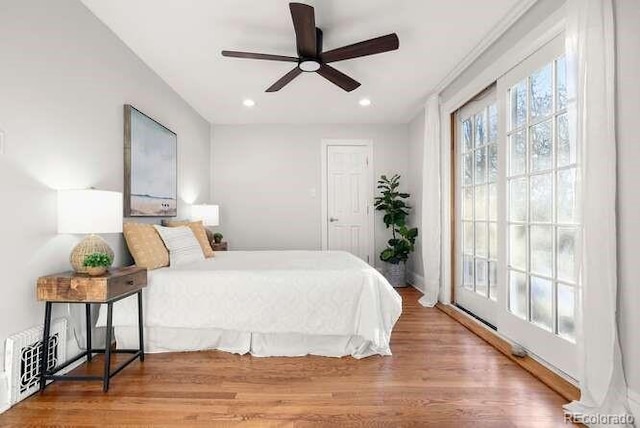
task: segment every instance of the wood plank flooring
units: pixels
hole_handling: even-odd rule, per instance
[[[400,290],[403,298],[403,313],[392,335],[392,357],[372,357],[361,360],[318,357],[286,358],[256,358],[215,351],[148,355],[144,363],[136,362],[112,379],[109,393],[102,393],[100,383],[74,382],[57,382],[0,415],[0,426],[103,426],[110,425],[177,426],[356,426],[557,427],[564,426],[562,407],[565,400],[516,364],[439,310],[424,308],[417,303],[420,294],[411,288]],[[87,369],[100,372],[101,359]],[[87,371],[84,365],[78,371]]]

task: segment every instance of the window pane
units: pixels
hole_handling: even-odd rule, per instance
[[[487,185],[475,186],[475,220],[486,220],[487,218],[488,199],[487,192]]]
[[[488,292],[488,264],[486,259],[482,259],[478,258],[476,261],[476,293],[480,294],[486,297]]]
[[[464,254],[473,255],[474,251],[474,230],[472,222],[463,222],[463,250]]]
[[[567,113],[557,116],[557,140],[558,148],[557,159],[558,167],[560,167],[576,163],[576,158],[577,154],[575,148],[571,144],[569,137],[568,120]]]
[[[497,300],[498,291],[497,284],[497,263],[494,261],[489,261],[489,288],[490,298],[493,300]]]
[[[488,186],[489,196],[489,219],[492,221],[497,221],[497,184],[491,184]]]
[[[519,179],[511,180],[509,185],[510,187],[510,221],[519,221],[523,222],[527,220],[527,210],[528,206],[527,189],[527,178],[521,178]]]
[[[482,112],[475,115],[475,146],[477,147],[486,144],[486,135],[487,131],[486,126],[486,119],[484,109]]]
[[[530,110],[531,118],[535,120],[535,119],[549,115],[552,111],[553,93],[552,85],[553,85],[552,73],[553,71],[552,64],[547,65],[530,76]]]
[[[577,223],[577,216],[575,188],[575,178],[576,170],[573,168],[558,172],[557,196],[558,212],[557,214],[559,223],[568,223],[573,224]]]
[[[518,128],[526,123],[527,109],[526,101],[527,97],[526,90],[526,80],[523,80],[510,89],[511,103],[511,125],[510,129]]]
[[[526,257],[527,251],[527,242],[526,238],[527,230],[526,226],[515,226],[511,225],[509,233],[510,240],[509,255],[509,266],[522,270],[527,270],[527,261]]]
[[[481,184],[486,182],[486,147],[484,147],[479,149],[475,150],[475,184]]]
[[[473,184],[473,153],[469,153],[462,157],[462,167],[463,185],[467,186]]]
[[[489,257],[496,260],[498,256],[497,251],[498,246],[497,243],[497,223],[489,223]]]
[[[469,188],[462,188],[463,198],[463,202],[462,200],[463,206],[462,213],[463,220],[473,220],[473,212],[474,204],[473,193],[473,188],[469,187]]]
[[[552,218],[553,200],[552,202],[553,192],[553,185],[552,174],[543,174],[541,175],[531,176],[530,196],[531,202],[531,222],[551,222]]]
[[[531,321],[535,324],[549,331],[553,331],[553,285],[552,281],[534,276],[531,276]]]
[[[530,134],[531,142],[530,148],[531,158],[531,171],[533,172],[545,170],[552,168],[552,121],[545,121],[530,128],[531,130]]]
[[[474,283],[474,262],[472,256],[463,256],[463,286],[469,289],[473,289]]]
[[[576,281],[576,247],[578,235],[578,228],[558,228],[557,243],[557,261],[558,279],[575,283]]]
[[[531,266],[531,272],[551,277],[553,274],[553,228],[550,226],[531,226],[530,236]]]
[[[463,121],[463,133],[462,152],[465,152],[471,150],[473,146],[473,135],[472,124],[471,119],[466,119],[468,120]]]
[[[517,272],[510,271],[509,286],[509,309],[513,314],[527,320],[527,288],[526,284],[527,278],[525,274]]]
[[[573,287],[562,284],[558,284],[557,315],[558,319],[558,335],[575,343],[575,290]]]
[[[526,133],[524,129],[513,134],[509,137],[510,147],[510,176],[524,174],[526,171],[526,152],[527,148],[526,139]]]
[[[488,142],[494,142],[497,140],[498,132],[498,124],[497,105],[493,103],[488,109]]]
[[[557,91],[557,110],[561,110],[567,108],[567,92],[566,61],[564,56],[556,60],[557,68],[557,75],[556,79]]]
[[[487,223],[481,222],[475,222],[475,247],[476,255],[484,257],[488,257],[488,248]]]
[[[492,144],[488,146],[488,182],[493,183],[497,181],[498,171],[498,149],[497,144]]]

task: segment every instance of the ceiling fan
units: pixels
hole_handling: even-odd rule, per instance
[[[221,55],[229,57],[290,62],[296,62],[297,66],[269,87],[266,92],[277,92],[303,72],[316,72],[326,79],[348,92],[352,91],[361,85],[360,83],[329,65],[329,63],[396,50],[399,46],[399,40],[397,34],[393,33],[328,51],[323,53],[323,34],[321,29],[315,26],[314,7],[299,3],[289,3],[295,31],[298,57],[223,50]]]

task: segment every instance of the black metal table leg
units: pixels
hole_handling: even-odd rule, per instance
[[[91,304],[87,303],[86,306],[86,324],[87,334],[86,338],[87,358],[87,362],[90,362],[92,359],[92,351],[91,353],[92,345],[92,333],[91,310]]]
[[[109,387],[110,373],[111,353],[112,331],[112,313],[113,303],[111,302],[107,304],[107,324],[106,328],[105,351],[105,356],[103,382],[103,392],[107,392]]]
[[[40,391],[43,392],[46,386],[46,381],[45,377],[47,370],[47,366],[49,342],[52,302],[46,302],[45,309],[45,316],[43,332],[42,351],[40,363]]]
[[[144,327],[143,320],[143,309],[142,290],[140,290],[137,297],[138,303],[138,319],[139,339],[140,361],[143,362],[144,360],[144,335],[143,331]]]

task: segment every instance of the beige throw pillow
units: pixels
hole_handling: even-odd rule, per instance
[[[169,254],[161,238],[153,225],[149,224],[135,223],[124,223],[123,228],[124,236],[131,254],[134,259],[136,266],[146,268],[151,270],[169,265]]]
[[[210,258],[214,256],[214,252],[210,244],[210,240],[208,239],[207,230],[203,225],[202,221],[191,222],[187,220],[163,220],[162,222],[163,226],[169,227],[173,227],[188,226],[192,230],[202,249],[203,253],[206,258]]]

